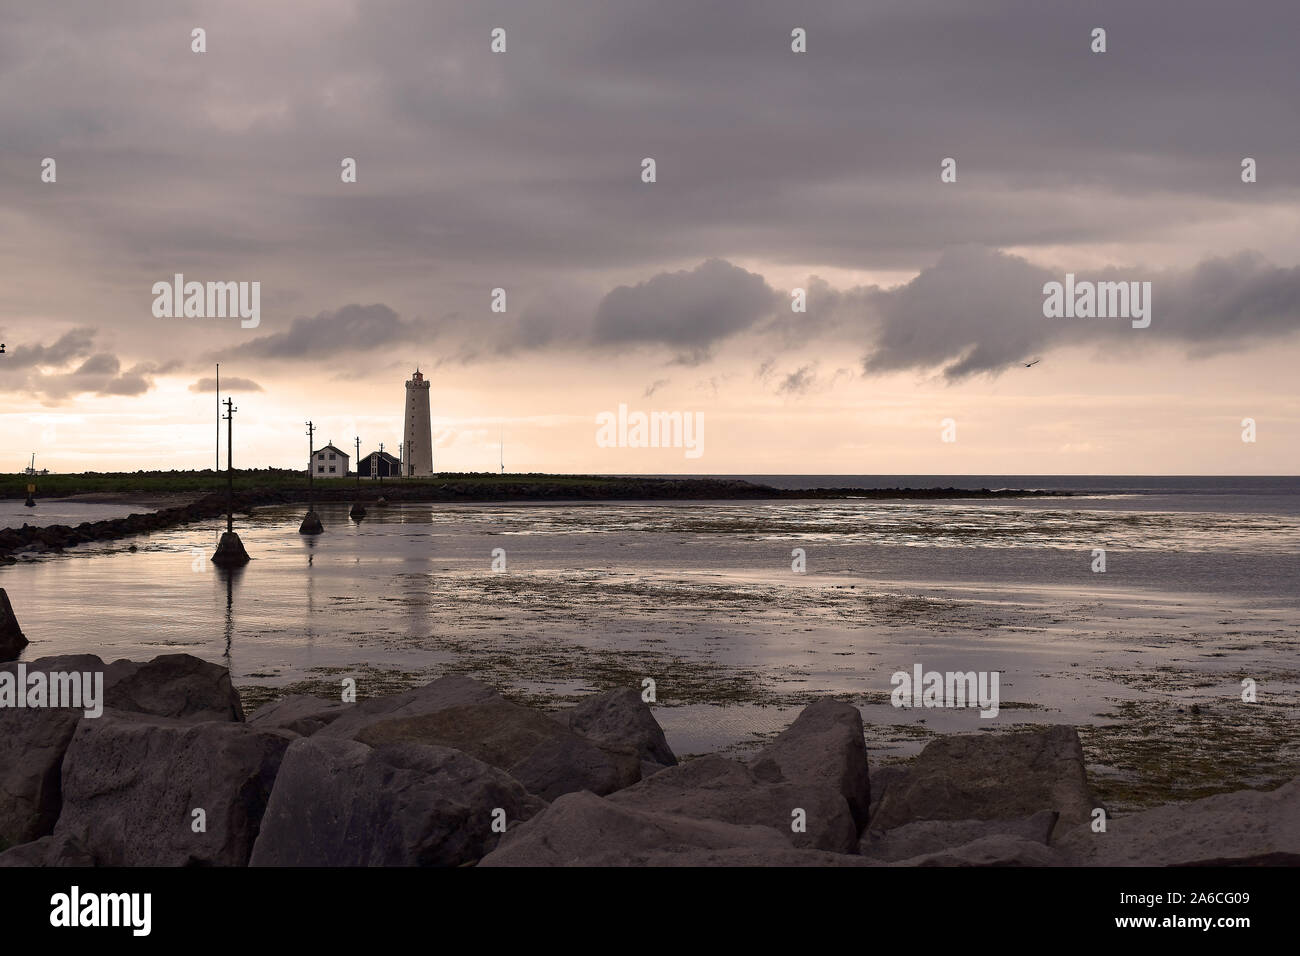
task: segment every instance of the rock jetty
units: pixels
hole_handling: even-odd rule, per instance
[[[141,663],[79,655],[0,665],[0,689],[7,674],[103,673],[103,706],[98,718],[75,708],[0,708],[0,866],[740,866],[955,866],[1300,865],[1300,778],[1270,792],[1242,791],[1109,819],[1100,833],[1079,737],[1072,727],[936,738],[908,765],[870,768],[860,712],[848,702],[818,699],[749,761],[710,754],[679,763],[652,712],[634,688],[592,695],[571,709],[547,714],[509,701],[483,682],[451,675],[404,693],[349,704],[291,694],[245,715],[226,669],[188,655],[166,655]]]

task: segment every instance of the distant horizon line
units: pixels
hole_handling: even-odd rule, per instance
[[[942,473],[938,472],[701,472],[678,473],[662,472],[534,471],[505,471],[506,475],[547,475],[565,477],[653,478],[888,478],[898,477],[921,478],[1119,478],[1259,478],[1300,479],[1298,473],[1133,473],[1111,473],[991,472]],[[93,474],[110,475],[223,472],[227,469],[189,468],[153,469],[126,471],[99,471],[94,469],[78,471],[48,472],[49,477]],[[234,471],[266,471],[307,472],[306,468],[267,465],[250,468],[235,467]],[[425,478],[441,475],[502,475],[497,470],[487,469],[480,471],[436,471]],[[24,476],[26,471],[0,473],[0,475]],[[396,480],[407,476],[394,476]]]

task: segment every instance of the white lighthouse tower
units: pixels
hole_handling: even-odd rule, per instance
[[[433,475],[432,438],[430,408],[430,384],[417,368],[411,379],[405,383],[406,389],[403,470],[404,476],[425,477]]]

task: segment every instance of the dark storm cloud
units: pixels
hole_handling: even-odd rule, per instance
[[[388,348],[415,340],[420,332],[414,323],[402,319],[390,308],[384,304],[362,305],[350,304],[333,311],[322,312],[315,316],[294,318],[287,331],[259,337],[232,350],[234,355],[252,358],[301,360]]]
[[[1218,0],[1139,4],[1124,0],[1049,5],[1038,0],[718,3],[464,3],[459,0],[205,4],[128,0],[111,4],[13,4],[0,35],[0,204],[32,233],[0,259],[3,318],[66,298],[64,324],[94,307],[136,355],[207,354],[201,324],[158,337],[143,290],[178,271],[201,280],[263,280],[266,302],[294,303],[287,329],[272,315],[239,353],[264,360],[369,355],[436,338],[453,361],[554,347],[662,345],[687,362],[765,321],[759,276],[730,285],[727,275],[647,280],[616,290],[594,311],[550,293],[515,304],[513,288],[542,283],[610,287],[692,262],[729,259],[862,270],[921,270],[952,245],[1016,248],[1157,241],[1228,214],[1295,208],[1300,194],[1300,124],[1293,122],[1300,86],[1293,64],[1300,9],[1292,0],[1226,6]],[[973,277],[976,316],[934,318],[936,342],[918,318],[948,301],[938,284],[962,266],[950,260],[918,286],[883,299],[873,321],[875,291],[810,287],[807,316],[774,324],[791,342],[857,321],[863,341],[882,323],[868,366],[878,370],[946,363],[956,375],[997,367],[1024,348],[1069,338],[1023,320],[1020,294]],[[1289,280],[1228,268],[1242,287],[1219,306],[1241,335],[1262,336],[1284,324]],[[112,288],[87,290],[50,266],[69,251]],[[511,313],[489,329],[481,320],[487,289],[510,285]],[[1242,185],[1237,164],[1245,154],[1260,159],[1260,183]],[[59,160],[58,186],[38,181],[42,156]],[[507,28],[508,53],[489,53],[488,29]],[[190,52],[190,29],[207,28],[209,53]],[[957,158],[957,183],[939,183],[939,160]],[[358,159],[358,183],[339,182],[342,157]],[[790,52],[791,27],[808,29],[808,53]],[[1089,31],[1107,28],[1109,52],[1089,52]],[[640,182],[640,161],[657,159],[658,182]],[[1214,327],[1199,325],[1182,337],[1215,342]],[[84,342],[57,362],[90,356]],[[1198,250],[1184,261],[1234,250]],[[1011,279],[1015,264],[989,264]]]
[[[1300,268],[1278,268],[1256,253],[1244,252],[1230,258],[1213,259],[1202,263],[1188,273],[1174,277],[1165,293],[1167,301],[1161,308],[1168,314],[1169,329],[1206,353],[1214,353],[1263,340],[1280,338],[1300,330]]]
[[[4,361],[0,366],[0,375],[7,371],[44,366],[62,366],[75,359],[89,355],[93,351],[96,330],[89,328],[76,328],[67,332],[49,345],[16,345],[10,344]]]
[[[50,344],[34,344],[20,346],[4,357],[15,361],[0,361],[0,391],[37,396],[45,404],[56,404],[71,396],[88,393],[100,395],[142,395],[153,389],[155,376],[176,370],[181,364],[177,359],[164,363],[147,362],[137,363],[123,373],[121,358],[110,352],[95,351],[97,330],[79,327],[64,334]]]
[[[607,294],[600,304],[595,315],[593,342],[598,345],[655,344],[677,350],[682,359],[691,362],[705,356],[716,343],[752,327],[775,309],[779,296],[760,276],[718,259],[707,260],[694,270],[660,274],[634,286],[619,286]]]
[[[475,363],[494,357],[559,348],[581,350],[644,347],[664,361],[695,365],[743,333],[773,339],[785,346],[856,342],[866,349],[861,368],[868,375],[909,369],[940,370],[949,381],[999,371],[1057,346],[1093,344],[1122,352],[1169,344],[1201,357],[1286,338],[1300,330],[1300,268],[1280,268],[1253,252],[1205,261],[1188,270],[1045,268],[1014,255],[976,245],[945,250],[936,262],[908,282],[894,287],[862,286],[838,290],[816,276],[808,278],[808,313],[793,313],[763,277],[720,259],[707,260],[694,269],[657,274],[637,284],[616,286],[600,299],[582,333],[557,301],[553,309],[525,310],[522,320],[493,322],[452,314],[433,324],[404,319],[385,305],[351,306],[294,321],[287,332],[256,338],[235,351],[250,358],[291,361],[352,354],[420,342],[437,344],[435,362]],[[1134,330],[1126,319],[1047,318],[1043,313],[1045,283],[1063,282],[1068,271],[1080,282],[1151,282],[1151,328]],[[778,394],[804,394],[818,384],[814,363],[805,363],[770,383]],[[94,354],[77,373],[116,373],[116,357]],[[777,359],[767,358],[755,375],[766,383],[776,375]],[[647,398],[668,381],[660,378],[646,389]],[[212,379],[204,379],[190,390],[211,390]]]
[[[140,363],[121,375],[114,374],[99,385],[98,394],[105,395],[136,396],[149,392],[154,386],[153,375],[158,371],[157,367],[149,363]]]
[[[115,356],[107,353],[97,353],[86,360],[73,374],[81,376],[98,375],[116,375],[121,366],[120,360]]]
[[[1138,269],[1048,270],[995,250],[970,247],[949,251],[909,283],[891,290],[854,290],[864,295],[875,332],[862,368],[868,373],[940,367],[950,380],[1003,369],[1057,345],[1090,344],[1126,351],[1159,344],[1187,349],[1199,356],[1218,354],[1262,341],[1285,339],[1300,331],[1300,269],[1275,267],[1253,252],[1203,262],[1189,270],[1146,271]],[[1122,318],[1047,318],[1043,313],[1045,282],[1063,282],[1066,270],[1076,273],[1076,282],[1151,282],[1151,326],[1137,330]]]
[[[140,396],[152,391],[155,386],[155,376],[162,371],[155,363],[140,363],[121,373],[116,357],[108,356],[102,365],[103,371],[81,368],[71,371],[31,370],[19,380],[0,380],[0,390],[32,396],[49,405],[57,405],[70,398],[85,394],[104,396]]]

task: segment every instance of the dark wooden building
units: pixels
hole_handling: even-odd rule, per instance
[[[357,464],[357,470],[360,477],[377,478],[400,477],[400,461],[389,453],[376,451],[362,457]]]

